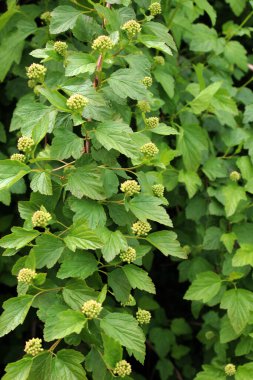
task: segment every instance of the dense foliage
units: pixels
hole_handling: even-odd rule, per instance
[[[253,191],[253,134],[251,130],[253,119],[253,93],[250,88],[252,67],[250,62],[253,2],[244,0],[209,1],[205,0],[164,0],[157,2],[146,0],[116,0],[96,2],[89,0],[58,0],[24,1],[9,0],[0,3],[0,79],[2,83],[0,138],[0,184],[1,275],[3,310],[0,319],[1,353],[6,369],[3,380],[107,380],[115,378],[136,379],[252,380],[253,376],[253,213],[251,204]]]

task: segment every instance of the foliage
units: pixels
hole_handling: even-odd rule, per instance
[[[252,197],[253,152],[251,124],[253,119],[251,80],[248,76],[247,38],[251,36],[250,20],[253,14],[251,1],[163,0],[159,3],[146,0],[113,0],[106,2],[67,0],[20,2],[7,0],[0,18],[0,80],[4,82],[5,99],[0,102],[6,109],[18,100],[10,121],[7,112],[0,124],[0,142],[4,144],[0,156],[0,200],[4,206],[18,203],[18,214],[11,219],[8,207],[0,220],[3,275],[0,282],[13,288],[6,296],[0,321],[0,337],[10,333],[23,343],[4,360],[10,361],[2,380],[77,380],[81,379],[108,380],[116,376],[139,380],[158,376],[163,379],[225,380],[227,375],[239,380],[252,380],[253,323],[252,240],[251,234],[253,230]],[[180,287],[180,301],[169,316],[167,306],[173,303],[170,297]],[[166,288],[166,303],[162,302],[161,283],[173,279],[172,292]],[[150,354],[154,364],[144,377],[139,363],[147,365]],[[165,263],[165,273],[156,274],[157,261]],[[180,311],[180,305],[187,307],[191,300],[191,314]],[[173,273],[178,267],[179,282]]]

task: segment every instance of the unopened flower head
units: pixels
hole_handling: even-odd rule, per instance
[[[37,355],[41,352],[43,351],[42,344],[42,340],[38,338],[33,338],[26,342],[24,350],[28,355],[36,356]]]
[[[140,192],[141,188],[137,181],[133,180],[126,180],[126,181],[122,183],[120,187],[121,191],[125,193],[127,196],[131,196]]]
[[[24,162],[25,160],[25,155],[17,153],[15,153],[11,155],[10,159],[13,160],[21,162]]]
[[[124,24],[121,28],[122,30],[126,31],[128,37],[131,38],[135,37],[141,30],[141,25],[135,20],[130,20],[125,23]]]
[[[145,100],[140,100],[139,102],[138,100],[137,106],[140,110],[141,112],[145,113],[150,112],[151,108],[150,109],[150,104]]]
[[[149,222],[146,222],[138,221],[134,223],[131,228],[133,233],[138,236],[146,236],[151,230],[151,226]]]
[[[159,65],[164,65],[165,64],[165,60],[163,56],[155,56],[154,58],[154,62]]]
[[[120,257],[123,262],[126,262],[130,264],[130,263],[135,261],[136,259],[136,250],[134,248],[130,247],[128,247],[126,251],[120,253]]]
[[[51,214],[45,210],[39,210],[35,212],[32,217],[32,223],[34,227],[40,227],[45,228],[48,224],[49,222],[52,218]]]
[[[30,284],[32,281],[36,276],[37,275],[35,271],[31,269],[27,268],[22,268],[19,272],[17,278],[18,282],[28,284]]]
[[[89,319],[93,319],[98,317],[102,309],[102,304],[98,302],[95,300],[87,300],[83,305],[81,310],[84,315]]]
[[[156,2],[152,3],[149,7],[150,14],[153,16],[155,16],[159,14],[161,14],[161,4],[159,2]]]
[[[159,124],[159,118],[157,117],[150,117],[145,120],[145,121],[147,128],[148,128],[152,129],[157,127]]]
[[[65,56],[66,52],[68,48],[68,46],[66,42],[60,41],[56,41],[54,44],[54,49],[59,55],[64,56]]]
[[[18,139],[18,142],[17,146],[18,150],[25,152],[30,152],[33,147],[35,144],[33,139],[29,137],[25,136],[23,136]]]
[[[70,96],[66,103],[69,109],[73,110],[80,111],[89,103],[89,100],[84,96],[80,94],[74,94]]]
[[[120,304],[124,307],[129,306],[135,306],[136,304],[136,302],[133,296],[130,294],[128,300],[125,302]]]
[[[52,17],[50,12],[49,11],[45,11],[47,12],[42,13],[40,17],[40,19],[46,23],[49,23],[51,19],[51,17]]]
[[[149,311],[145,310],[139,308],[136,314],[136,318],[139,324],[149,324],[151,319],[151,313]]]
[[[163,197],[165,188],[164,187],[162,184],[155,184],[157,185],[153,185],[152,188],[153,194],[158,197]]]
[[[142,82],[143,84],[146,88],[151,87],[153,82],[152,77],[147,76],[143,78]]]
[[[130,375],[132,371],[131,366],[126,360],[120,360],[116,365],[113,371],[114,375],[116,375],[123,378]]]
[[[92,49],[95,50],[100,51],[98,52],[103,52],[107,50],[111,50],[113,48],[114,44],[110,37],[105,35],[101,35],[94,40],[92,44]]]
[[[230,364],[227,364],[224,368],[225,374],[228,376],[232,376],[236,374],[236,368],[234,364],[228,363]]]
[[[143,153],[146,157],[151,158],[155,156],[155,155],[159,153],[159,149],[157,147],[154,143],[150,142],[143,145],[140,149],[141,153]]]
[[[205,337],[208,341],[209,340],[213,339],[215,335],[213,331],[210,330],[205,333]]]
[[[240,173],[237,171],[232,171],[230,174],[230,179],[235,182],[239,181],[241,177]]]
[[[40,64],[34,63],[32,63],[27,69],[26,67],[27,74],[27,76],[29,79],[33,79],[39,81],[43,80],[47,70],[45,66]]]

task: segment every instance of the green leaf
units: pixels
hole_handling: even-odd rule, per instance
[[[121,98],[125,98],[129,97],[132,99],[138,99],[136,100],[143,99],[146,95],[147,91],[145,87],[141,82],[142,78],[134,70],[130,69],[119,69],[112,74],[108,79],[108,83],[114,93]]]
[[[75,134],[69,130],[65,128],[59,128],[53,133],[55,133],[55,137],[53,139],[51,149],[51,156],[56,159],[61,160],[69,158],[72,156],[74,159],[80,158],[83,152],[84,142],[83,144],[83,139],[79,137]]]
[[[95,299],[97,298],[97,294],[95,290],[87,286],[87,285],[83,280],[79,280],[75,279],[68,282],[66,286],[64,288],[62,293],[63,295],[64,300],[72,309],[81,311],[80,310],[84,302],[91,299]]]
[[[145,221],[148,219],[155,221],[159,223],[167,226],[172,227],[172,222],[169,216],[161,205],[163,203],[162,200],[156,197],[146,195],[142,194],[139,194],[129,201],[129,208],[134,215],[141,221]]]
[[[213,97],[222,85],[222,82],[215,82],[210,85],[203,90],[190,102],[190,106],[194,113],[198,115],[199,114],[206,110],[209,106]]]
[[[174,94],[174,90],[175,84],[174,78],[167,72],[164,66],[158,66],[154,71],[154,75],[156,80],[160,83],[164,90],[170,98],[173,98]]]
[[[2,380],[26,380],[28,379],[31,368],[33,362],[33,358],[31,357],[25,357],[13,363],[8,364],[5,369],[6,373],[2,378]]]
[[[171,48],[176,51],[177,51],[177,48],[175,43],[171,34],[168,33],[168,29],[166,26],[159,22],[150,21],[145,23],[144,22],[142,30],[147,34],[152,34],[158,37],[159,40],[162,41]]]
[[[253,266],[253,245],[251,244],[242,244],[240,248],[238,249],[233,257],[232,261],[232,265],[235,267],[239,267],[247,265],[249,265]]]
[[[64,349],[56,353],[58,354],[54,357],[53,369],[54,367],[53,374],[53,380],[87,380],[86,374],[84,369],[81,364],[84,360],[84,356],[80,352],[70,349]]]
[[[135,318],[129,314],[113,313],[108,313],[101,321],[100,325],[105,334],[113,339],[120,344],[128,349],[136,351],[144,362],[145,354],[145,337]]]
[[[19,249],[25,246],[38,236],[41,233],[36,230],[29,230],[19,227],[14,227],[11,229],[12,233],[3,237],[0,241],[0,246],[4,248],[14,248]]]
[[[104,349],[104,353],[103,357],[106,364],[109,368],[115,368],[116,363],[120,361],[122,358],[123,349],[119,343],[110,337],[109,338],[106,334],[102,334],[102,337]]]
[[[241,44],[237,41],[228,41],[225,47],[224,51],[224,55],[227,60],[230,64],[234,64],[244,71],[248,70],[247,69],[247,52],[243,45]]]
[[[130,284],[133,289],[137,288],[138,289],[143,290],[149,293],[155,294],[156,291],[153,283],[147,272],[140,268],[134,265],[130,264],[131,265],[125,265],[122,269],[126,276]]]
[[[81,220],[77,222],[69,229],[67,236],[63,239],[70,250],[75,251],[77,247],[78,248],[85,249],[90,249],[94,250],[95,249],[103,247],[103,243],[95,232],[89,228],[87,226],[84,221]]]
[[[92,200],[71,198],[69,201],[70,207],[73,212],[75,212],[75,215],[73,219],[74,222],[79,220],[83,218],[87,221],[88,225],[91,229],[95,229],[96,227],[100,227],[105,225],[106,221],[106,215],[103,206],[97,202]]]
[[[6,189],[10,187],[14,184],[31,171],[30,167],[18,161],[10,160],[1,160],[0,163],[0,190],[2,189]]]
[[[41,86],[40,88],[39,86],[39,91],[53,106],[62,111],[67,112],[71,112],[69,108],[67,107],[66,103],[67,99],[61,93],[56,90],[52,90]]]
[[[220,276],[213,272],[203,272],[199,274],[198,274],[196,278],[191,285],[187,291],[184,297],[184,299],[188,300],[197,301],[201,301],[205,303],[209,301],[214,297],[216,296],[219,291],[221,287],[222,282]]]
[[[32,380],[36,377],[36,380],[45,380],[45,379],[49,380],[53,380],[52,368],[53,364],[53,356],[51,352],[45,351],[33,358],[33,360],[32,367],[29,376],[28,380]]]
[[[36,239],[36,245],[34,245],[31,251],[32,252],[34,253],[36,261],[36,268],[41,268],[45,266],[48,268],[52,268],[56,263],[60,257],[65,247],[62,241],[62,240],[59,239],[51,235],[43,234]]]
[[[195,0],[195,2],[198,7],[206,12],[210,18],[213,26],[214,24],[215,26],[217,15],[217,14],[213,6],[209,4],[210,3],[206,0]]]
[[[238,366],[237,369],[235,376],[235,380],[250,380],[252,379],[253,367],[253,363],[246,363],[246,364]]]
[[[245,108],[244,116],[243,121],[246,124],[253,121],[253,104],[249,104],[251,105],[247,105]]]
[[[223,187],[222,189],[222,193],[224,197],[224,203],[226,215],[228,217],[232,216],[235,213],[238,206],[241,201],[246,201],[247,197],[244,188],[239,186],[236,184],[230,184],[228,185]]]
[[[247,290],[243,289],[232,289],[226,291],[223,296],[221,302],[220,307],[223,309],[227,309],[228,316],[232,326],[236,333],[241,333],[246,326],[249,320],[250,316],[250,312],[253,311],[253,293]]]
[[[204,371],[197,374],[197,376],[193,379],[196,380],[211,380],[215,379],[220,380],[226,380],[227,378],[225,374],[224,369],[215,368],[214,366],[208,365],[204,365],[203,368]]]
[[[60,339],[73,333],[79,334],[83,328],[87,320],[81,312],[72,310],[66,310],[58,313],[54,315],[50,315],[45,321],[44,336],[45,341],[49,342],[55,339]]]
[[[54,9],[51,13],[50,32],[52,34],[58,34],[66,31],[73,28],[75,26],[78,16],[82,14],[82,10],[78,10],[70,6],[64,5],[63,6],[59,6]]]
[[[214,226],[207,228],[207,230],[205,232],[203,244],[203,248],[206,250],[214,250],[219,249],[220,245],[220,240],[222,232],[220,228]]]
[[[33,302],[34,296],[30,295],[22,295],[17,297],[11,298],[4,302],[3,305],[4,310],[0,317],[0,337],[4,336],[14,329],[19,325],[23,323],[26,316]]]
[[[94,273],[97,269],[97,262],[93,254],[85,251],[79,252],[68,252],[65,254],[59,270],[57,273],[57,277],[63,279],[70,277],[79,277],[83,279],[87,278]]]
[[[97,139],[104,148],[108,150],[114,149],[127,156],[128,157],[135,157],[137,148],[131,138],[132,130],[128,126],[128,125],[121,121],[107,121],[102,123],[97,127],[95,131],[95,135]]]
[[[225,0],[230,6],[233,12],[236,16],[240,16],[246,6],[247,2],[246,0],[239,0],[241,1],[233,0]]]
[[[108,262],[112,261],[120,252],[126,250],[128,246],[125,238],[121,232],[119,231],[111,231],[107,228],[103,228],[98,230],[100,238],[103,241],[104,245],[103,244],[102,252],[104,259]]]
[[[160,231],[153,233],[149,234],[146,240],[159,250],[166,256],[170,255],[176,257],[183,258],[181,259],[185,259],[187,258],[187,254],[183,251],[177,239],[177,236],[174,232],[170,231]]]
[[[31,188],[34,192],[38,192],[42,194],[48,195],[52,195],[52,188],[51,177],[50,173],[46,172],[42,172],[40,173],[35,173],[30,184]]]
[[[74,76],[88,72],[89,74],[93,74],[95,70],[96,64],[94,58],[90,55],[85,53],[79,52],[72,52],[67,56],[65,76],[69,77]]]
[[[218,49],[218,36],[216,30],[207,26],[203,24],[199,23],[200,24],[195,24],[191,26],[191,32],[189,36],[190,40],[190,50],[198,52],[204,52],[217,51]]]
[[[138,39],[140,42],[148,48],[151,49],[151,48],[164,52],[165,54],[172,55],[172,51],[168,45],[163,41],[160,40],[160,37],[159,37],[152,35],[146,35],[142,34]]]
[[[188,195],[190,199],[195,195],[201,186],[202,184],[201,180],[197,173],[193,171],[190,171],[180,170],[178,177],[178,180],[179,182],[184,184],[186,188]]]

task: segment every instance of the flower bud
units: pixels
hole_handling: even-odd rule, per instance
[[[17,161],[24,162],[26,157],[25,156],[25,155],[17,153],[15,153],[11,155],[10,159],[13,160]]]
[[[141,153],[143,153],[146,157],[151,158],[155,156],[155,155],[159,153],[159,150],[155,144],[151,142],[152,143],[147,143],[143,145],[140,149]]]
[[[94,300],[87,300],[83,305],[81,310],[84,315],[89,319],[92,319],[97,318],[100,313],[102,309],[102,304]]]
[[[140,192],[141,188],[137,181],[133,180],[128,180],[124,182],[123,182],[120,187],[121,191],[127,195],[125,196],[131,196]]]
[[[131,366],[126,360],[120,360],[116,365],[113,371],[114,375],[116,375],[123,378],[130,375],[132,371]]]
[[[136,250],[134,248],[130,247],[128,247],[126,251],[120,253],[120,257],[123,262],[126,262],[130,264],[130,263],[135,261],[136,259]]]
[[[32,223],[34,227],[40,227],[45,228],[48,224],[49,222],[52,218],[51,214],[49,212],[41,210],[39,210],[35,212],[32,217]]]
[[[66,52],[68,48],[68,46],[66,42],[60,41],[56,41],[54,44],[54,49],[59,55],[64,56],[65,56]]]
[[[152,129],[157,127],[159,124],[159,118],[157,117],[150,117],[146,119],[145,122],[145,123],[147,127],[148,128]]]
[[[32,89],[36,86],[37,83],[36,80],[30,79],[29,81],[28,79],[27,86]]]
[[[45,66],[40,64],[34,63],[33,63],[27,68],[26,69],[27,73],[27,77],[30,79],[39,80],[37,81],[41,81],[43,80],[47,70]]]
[[[20,270],[17,277],[18,282],[28,284],[30,284],[32,281],[36,276],[37,275],[35,271],[31,269],[27,268],[24,268]]]
[[[228,376],[232,376],[236,374],[236,368],[234,364],[228,363],[230,364],[227,364],[224,368],[225,374]]]
[[[151,87],[153,82],[152,77],[147,76],[143,78],[142,82],[143,84],[146,88]]]
[[[133,20],[130,20],[125,23],[124,24],[121,28],[122,30],[126,31],[127,35],[130,39],[136,36],[141,30],[141,26],[137,21]]]
[[[161,4],[159,2],[156,2],[152,3],[149,7],[150,14],[153,16],[155,16],[159,14],[161,14],[162,10],[161,9]]]
[[[121,306],[125,307],[128,306],[135,306],[136,304],[136,302],[133,296],[130,294],[128,300],[126,302],[122,303],[121,302]]]
[[[17,146],[18,150],[25,152],[30,152],[35,143],[34,144],[34,140],[32,138],[25,136],[23,136],[18,139],[18,143]]]
[[[101,35],[93,41],[92,45],[92,49],[95,50],[99,51],[101,53],[107,50],[111,50],[113,48],[114,44],[110,37],[105,35]]]
[[[161,184],[155,184],[157,185],[153,185],[152,188],[153,194],[158,197],[163,197],[164,193],[164,189],[165,189],[163,185]]]
[[[89,100],[87,98],[80,94],[74,94],[70,96],[66,103],[68,108],[72,110],[81,111],[89,102]]]
[[[138,236],[145,236],[151,231],[151,227],[150,223],[146,222],[138,221],[134,223],[131,228],[133,233]]]
[[[205,333],[205,337],[208,341],[209,340],[213,339],[215,335],[213,331],[210,330]]]
[[[40,19],[46,23],[46,24],[50,23],[51,17],[52,17],[50,12],[49,11],[45,11],[47,12],[42,13],[40,17]]]
[[[138,101],[137,106],[140,110],[140,111],[145,113],[150,112],[151,108],[150,109],[150,105],[147,101],[143,100],[139,100],[141,101]]]
[[[155,56],[154,58],[154,62],[159,65],[164,65],[165,64],[165,60],[163,56]]]
[[[145,310],[139,308],[136,314],[136,318],[138,322],[140,325],[145,324],[149,324],[151,319],[151,313],[149,311]]]
[[[230,179],[235,182],[239,181],[241,177],[240,173],[237,171],[232,171],[230,174]]]
[[[43,351],[42,344],[42,340],[38,338],[33,338],[26,342],[24,350],[28,355],[36,356],[37,355],[41,352]]]

